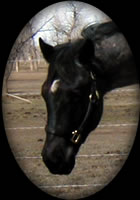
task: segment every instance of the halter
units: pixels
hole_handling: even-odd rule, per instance
[[[96,79],[95,75],[91,72],[90,71],[90,76],[92,83],[89,96],[89,102],[87,110],[85,116],[78,129],[75,130],[71,132],[72,136],[70,137],[70,141],[74,144],[79,144],[80,140],[81,142],[82,137],[82,133],[84,128],[85,128],[86,124],[88,121],[90,117],[91,112],[93,111],[93,107],[96,103],[97,106],[99,99],[100,101],[100,96],[98,91],[96,87]],[[64,137],[62,136],[48,132],[49,133],[52,135],[58,136],[59,137]]]
[[[75,144],[78,144],[80,142],[82,135],[83,134],[81,134],[85,126],[85,125],[89,118],[92,110],[93,105],[96,103],[97,103],[100,98],[99,93],[96,87],[96,79],[92,72],[90,72],[90,76],[92,80],[92,84],[89,96],[89,102],[88,106],[87,111],[84,118],[79,127],[79,128],[73,131],[72,132],[71,142]]]

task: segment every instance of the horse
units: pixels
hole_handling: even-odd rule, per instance
[[[124,37],[113,21],[91,25],[84,28],[81,34],[83,37],[74,41],[54,46],[54,47],[44,42],[43,38],[39,38],[39,45],[44,58],[49,64],[48,76],[42,86],[42,95],[46,104],[48,117],[47,118],[47,122],[45,127],[46,137],[45,143],[42,152],[43,161],[52,174],[63,174],[67,175],[71,173],[75,165],[75,159],[80,147],[86,140],[90,132],[94,130],[98,125],[101,119],[103,111],[104,95],[108,92],[116,88],[137,83],[137,73],[133,57],[130,49]]]

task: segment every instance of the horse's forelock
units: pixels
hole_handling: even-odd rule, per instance
[[[57,74],[58,74],[60,78],[64,80],[66,83],[73,84],[74,84],[76,80],[77,83],[77,80],[80,74],[80,71],[83,69],[80,69],[80,62],[78,66],[77,62],[77,58],[79,54],[80,50],[80,49],[83,45],[84,44],[84,40],[82,39],[80,39],[72,43],[67,43],[64,45],[58,47],[55,49],[59,49],[59,53],[57,55],[55,63],[55,70]]]

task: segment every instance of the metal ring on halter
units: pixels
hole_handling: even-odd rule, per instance
[[[91,102],[95,102],[93,101],[99,100],[100,96],[99,98],[99,93],[96,89],[95,94],[96,95],[94,100],[94,95],[91,93],[89,96],[90,103]]]
[[[71,141],[75,144],[79,143],[80,138],[81,136],[79,132],[78,134],[78,130],[76,130],[72,132],[72,136],[73,135],[71,139]]]

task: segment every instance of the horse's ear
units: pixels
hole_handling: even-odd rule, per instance
[[[49,62],[51,61],[51,58],[54,52],[54,47],[46,43],[40,38],[39,39],[39,44],[42,52],[45,59]]]
[[[86,64],[90,64],[94,58],[94,52],[95,52],[94,48],[94,44],[92,40],[88,39],[86,39],[84,44],[80,50],[79,57],[79,61],[80,63],[85,65]]]

